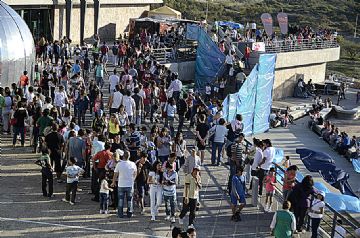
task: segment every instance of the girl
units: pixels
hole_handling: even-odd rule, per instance
[[[318,228],[319,226],[324,213],[325,203],[324,201],[325,197],[325,192],[321,191],[316,195],[316,197],[312,202],[311,206],[309,210],[309,216],[311,219],[311,226],[312,234],[311,238],[317,238],[318,230]]]
[[[291,163],[290,158],[291,157],[287,156],[286,155],[284,163],[282,164],[287,170],[291,165]]]
[[[162,186],[161,186],[163,178],[163,170],[161,164],[162,163],[158,160],[154,162],[152,170],[149,174],[148,177],[147,183],[149,184],[150,188],[150,193],[151,213],[151,221],[155,221],[156,219],[156,215],[158,214],[158,210],[161,205],[162,201]]]
[[[179,172],[179,170],[185,162],[186,148],[186,142],[183,138],[183,133],[181,132],[177,132],[174,142],[175,142],[173,145],[173,151],[175,151],[177,158],[176,163],[177,161],[176,169],[177,167],[177,172]]]
[[[115,114],[111,114],[110,120],[108,124],[109,139],[112,140],[114,139],[116,135],[118,135],[120,132],[120,126],[119,121],[116,116]]]
[[[271,212],[271,208],[273,196],[275,192],[276,177],[275,176],[275,168],[270,168],[269,173],[266,177],[264,181],[265,185],[266,193],[266,199],[265,204],[266,202],[265,211],[266,212]]]
[[[113,189],[109,187],[108,181],[109,179],[110,178],[106,177],[104,173],[101,173],[100,177],[99,178],[101,182],[100,187],[100,214],[108,214],[109,200],[109,191],[113,191]]]
[[[119,117],[119,121],[121,130],[120,131],[120,135],[122,135],[122,136],[126,134],[126,128],[130,123],[127,112],[125,110],[124,105],[120,105],[118,117]]]

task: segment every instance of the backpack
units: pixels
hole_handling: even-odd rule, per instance
[[[106,45],[102,45],[104,46],[101,46],[101,52],[103,55],[107,53],[108,51],[108,47]]]
[[[226,148],[226,154],[230,159],[232,156],[232,145],[236,142],[233,142],[229,144]]]

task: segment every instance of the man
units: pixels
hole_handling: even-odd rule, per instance
[[[86,85],[88,83],[89,75],[90,74],[91,62],[90,57],[89,59],[88,54],[85,54],[85,57],[83,61],[83,77],[85,81]]]
[[[185,118],[185,114],[187,113],[188,109],[188,108],[187,104],[185,100],[188,96],[186,93],[184,93],[182,98],[179,99],[177,103],[177,111],[179,120],[178,129],[177,131],[180,132],[182,131],[183,126]]]
[[[109,109],[110,113],[110,114],[115,113],[117,113],[119,110],[119,108],[123,101],[123,95],[120,91],[120,87],[119,85],[115,85],[115,92],[110,96],[108,104]]]
[[[104,65],[100,62],[99,61],[96,63],[95,70],[95,74],[96,82],[97,86],[99,86],[102,90],[103,86],[104,82],[103,83],[104,69]]]
[[[230,168],[230,172],[228,184],[228,189],[230,193],[231,191],[231,183],[233,175],[235,174],[237,169],[244,166],[246,154],[247,152],[246,142],[244,140],[245,137],[243,133],[240,133],[239,137],[235,138],[235,144],[234,142],[231,146]]]
[[[244,54],[245,52],[244,56],[245,62],[245,67],[246,69],[250,69],[250,64],[249,62],[251,50],[248,44],[247,43],[245,49]]]
[[[62,149],[64,145],[64,140],[63,136],[59,133],[57,132],[58,130],[58,126],[56,123],[52,123],[52,132],[48,134],[45,138],[45,141],[47,146],[50,151],[50,157],[51,163],[55,169],[56,174],[58,183],[62,182],[61,178],[62,170],[61,162],[62,156]]]
[[[143,151],[140,154],[140,159],[136,162],[137,170],[136,185],[138,192],[138,204],[141,210],[141,214],[144,214],[144,200],[145,194],[149,193],[148,192],[148,188],[147,183],[149,171],[150,171],[152,166],[150,162],[147,159],[147,153]]]
[[[119,75],[118,77],[116,68],[114,68],[113,73],[114,74],[109,77],[109,83],[110,83],[109,87],[109,91],[110,95],[113,95],[114,94],[116,85],[118,85],[120,80]]]
[[[196,238],[197,236],[195,228],[189,228],[187,231],[188,237],[191,238]]]
[[[130,123],[129,127],[130,133],[130,135],[127,142],[130,154],[130,160],[132,161],[136,161],[137,159],[137,152],[140,147],[141,141],[141,135],[139,131],[137,131],[134,123]]]
[[[45,109],[42,114],[42,116],[38,119],[36,123],[39,128],[39,135],[43,135],[45,128],[52,125],[53,119],[53,118],[49,116],[49,109]]]
[[[265,149],[263,152],[263,158],[259,165],[260,168],[259,173],[259,195],[262,195],[263,185],[264,178],[265,178],[269,171],[271,166],[274,159],[275,153],[275,149],[272,145],[271,141],[269,139],[265,139],[264,141]]]
[[[244,208],[246,204],[245,193],[245,177],[241,174],[243,173],[243,169],[244,168],[241,167],[237,168],[236,173],[232,178],[232,187],[230,195],[231,199],[231,206],[233,215],[232,216],[231,220],[235,221],[236,222],[241,221],[240,213],[243,208]]]
[[[83,168],[85,164],[86,150],[86,142],[81,138],[83,137],[85,133],[83,129],[81,129],[78,131],[78,135],[69,139],[69,157],[75,157],[77,160],[76,165],[82,168]]]
[[[100,183],[99,178],[101,178],[105,177],[105,167],[108,161],[112,158],[112,154],[110,151],[111,145],[107,142],[106,141],[104,148],[104,150],[97,152],[93,158],[92,157],[93,163],[93,171],[95,172],[94,176],[94,180],[95,196],[92,200],[97,202],[99,201]]]
[[[189,228],[194,228],[195,212],[196,210],[197,200],[199,196],[199,191],[202,185],[201,184],[201,178],[199,173],[200,171],[200,166],[195,166],[192,171],[191,174],[186,175],[185,180],[184,192],[183,197],[183,207],[181,212],[179,216],[179,224],[182,225],[183,223],[183,219],[187,213],[189,211],[190,211],[189,218]]]
[[[116,66],[117,66],[118,60],[118,53],[119,51],[118,46],[118,42],[114,42],[114,45],[112,46],[113,60],[113,65]]]
[[[81,70],[80,64],[79,60],[76,60],[75,64],[72,65],[71,71],[72,75],[79,74],[80,74]]]
[[[128,116],[129,121],[132,122],[133,122],[134,117],[135,113],[136,106],[135,101],[131,96],[131,92],[130,90],[126,90],[126,92],[123,98],[122,99],[122,105],[123,105]]]
[[[65,111],[66,106],[68,102],[68,99],[67,94],[64,89],[64,86],[62,85],[59,86],[59,91],[55,93],[54,104],[56,107],[59,113],[60,118],[62,117]]]
[[[123,214],[124,200],[126,194],[128,207],[127,212],[127,217],[131,219],[133,212],[133,187],[135,179],[137,175],[137,169],[135,163],[131,161],[129,161],[130,155],[128,151],[124,151],[124,155],[122,160],[116,165],[112,182],[111,186],[114,187],[117,179],[118,181],[118,196],[119,200],[118,205],[118,217],[123,219]]]
[[[167,91],[169,91],[168,92],[172,90],[173,92],[172,96],[176,101],[176,103],[179,99],[181,91],[183,86],[181,81],[178,78],[178,74],[174,72],[171,83]]]
[[[143,97],[139,95],[140,91],[140,90],[138,87],[134,89],[134,95],[132,95],[133,100],[134,98],[135,104],[135,110],[136,108],[135,115],[135,124],[139,126],[141,125],[141,122],[142,114],[144,110],[144,102]]]
[[[23,90],[24,94],[26,93],[27,88],[29,84],[29,77],[27,76],[28,72],[26,71],[25,71],[24,70],[23,75],[20,76],[20,80],[19,84],[20,86]]]

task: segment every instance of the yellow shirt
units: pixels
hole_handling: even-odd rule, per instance
[[[118,124],[112,123],[114,122],[109,121],[109,133],[114,134],[118,134],[120,132],[120,128]]]
[[[199,191],[201,184],[201,179],[199,175],[197,179],[198,183],[198,185],[195,180],[195,178],[191,175],[193,174],[189,174],[185,176],[185,186],[189,185],[188,194],[188,198],[197,199],[198,199]]]

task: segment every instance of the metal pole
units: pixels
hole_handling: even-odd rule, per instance
[[[252,177],[252,184],[253,182],[252,187],[252,205],[256,207],[258,204],[258,197],[259,185],[259,181],[258,177],[254,177],[256,176]]]
[[[356,38],[357,32],[358,16],[358,15],[357,13],[355,27],[354,34],[354,38]]]
[[[205,19],[207,23],[208,14],[209,2],[209,0],[206,0],[207,5],[206,10],[206,18]]]
[[[333,221],[332,222],[331,233],[331,237],[334,237],[335,233],[335,229],[337,222],[337,215],[338,214],[334,213]]]

